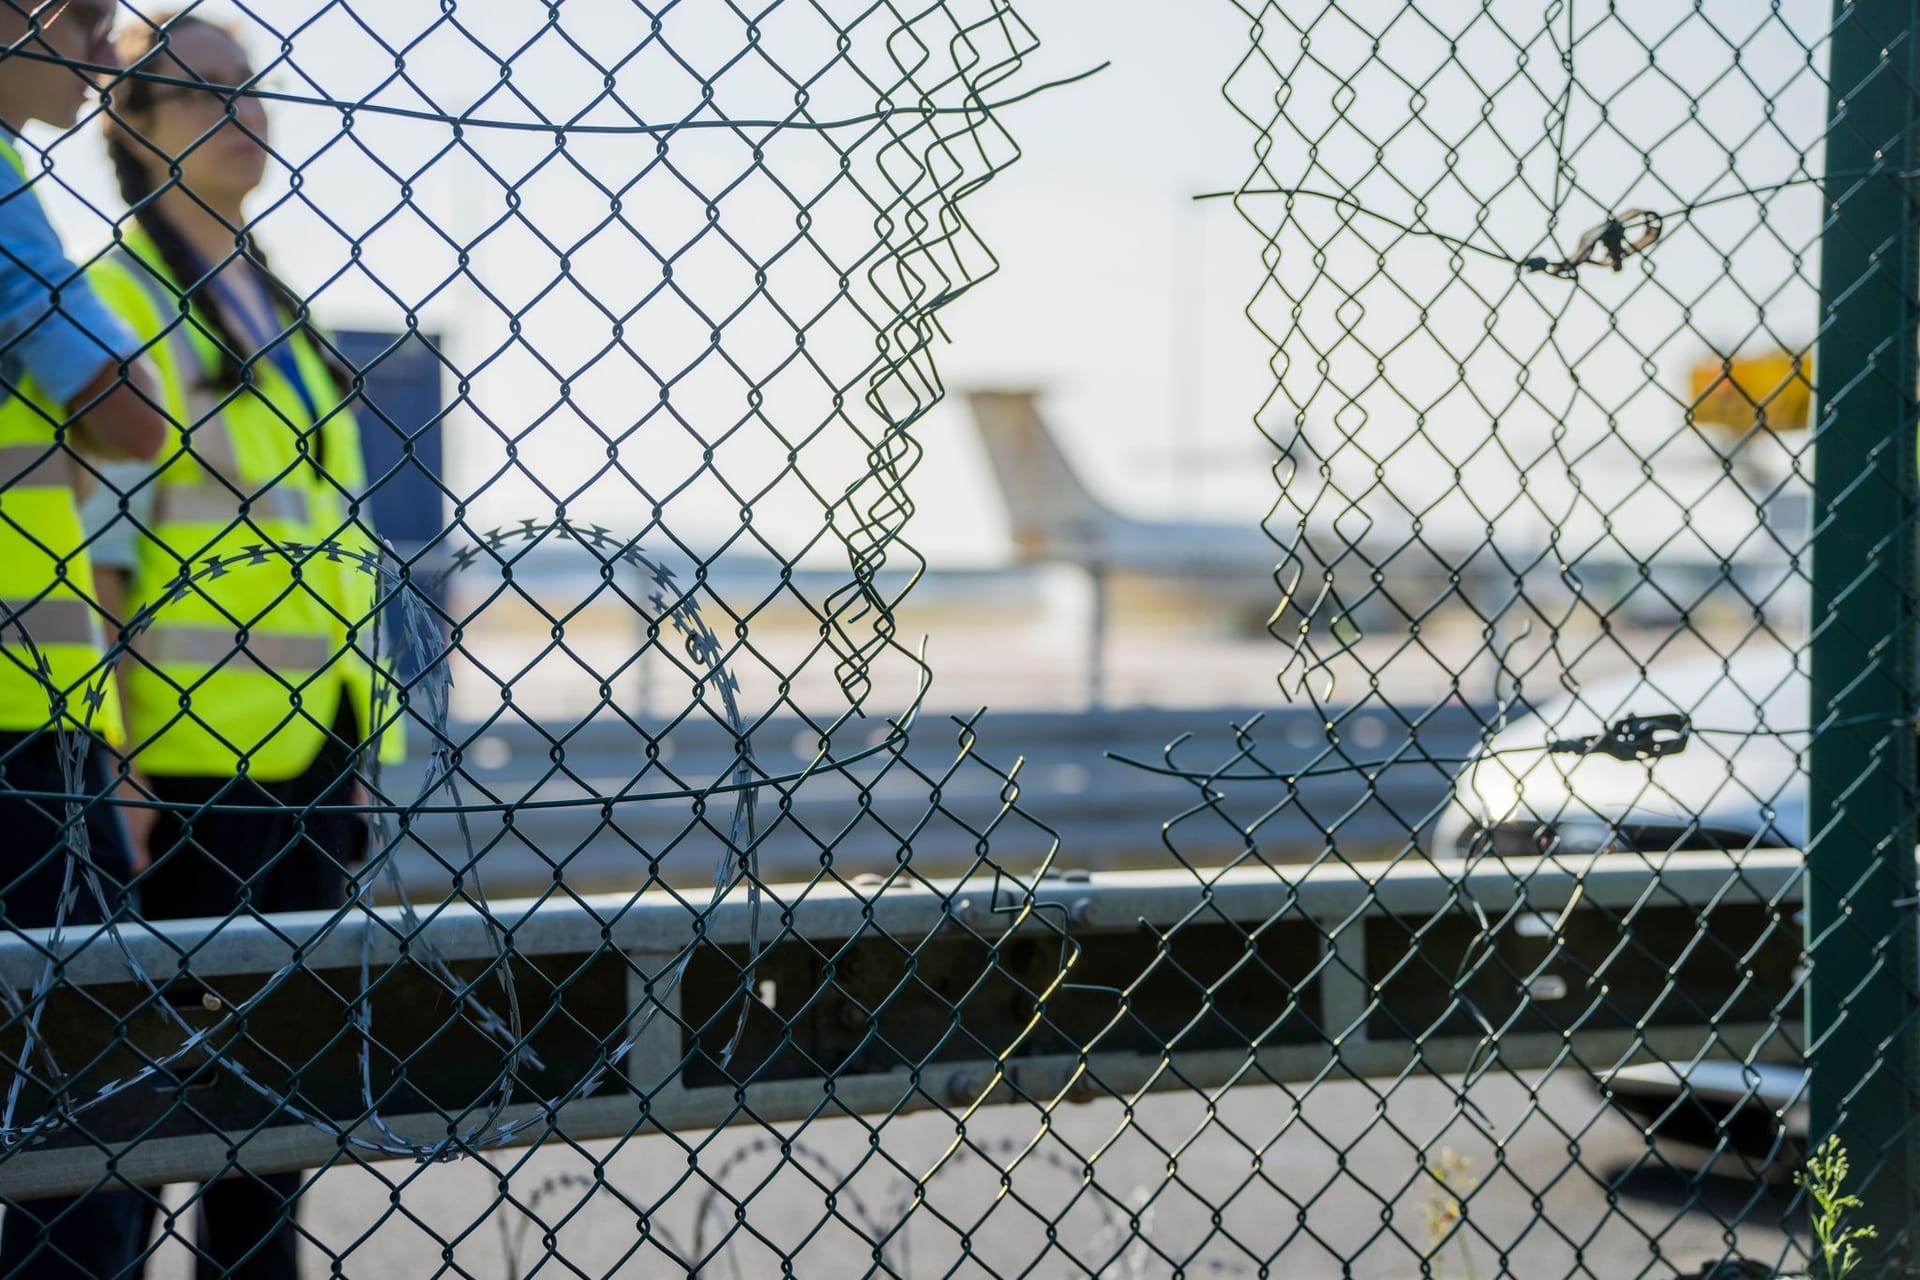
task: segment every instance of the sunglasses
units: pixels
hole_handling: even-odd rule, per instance
[[[201,112],[224,113],[228,108],[251,96],[245,89],[237,86],[209,84],[203,86],[161,85],[153,89],[147,100],[155,104],[173,102]]]

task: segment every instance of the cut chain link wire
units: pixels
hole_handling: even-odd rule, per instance
[[[1801,1259],[1800,1200],[1768,1192],[1810,1139],[1804,1104],[1912,1080],[1899,1029],[1861,1003],[1834,1025],[1801,1018],[1809,991],[1905,989],[1911,925],[1862,926],[1920,902],[1891,871],[1912,844],[1868,796],[1907,795],[1917,708],[1855,607],[1914,595],[1888,564],[1911,519],[1846,521],[1882,470],[1811,485],[1812,439],[1843,445],[1864,386],[1891,378],[1903,399],[1877,419],[1911,471],[1912,281],[1893,281],[1903,310],[1863,324],[1821,274],[1860,202],[1907,190],[1910,146],[1821,165],[1915,33],[1883,32],[1863,87],[1835,72],[1864,17],[1703,3],[1685,11],[1492,0],[1460,15],[1398,4],[1228,2],[1248,39],[1222,89],[1252,151],[1230,199],[1248,234],[1246,311],[1272,375],[1254,422],[1277,451],[1268,516],[1278,707],[1233,714],[1227,739],[1083,744],[1122,780],[1061,787],[1039,813],[1028,756],[1003,769],[977,753],[980,714],[956,718],[958,753],[932,768],[912,756],[933,674],[898,614],[929,565],[908,539],[947,306],[1000,268],[962,205],[1021,155],[1002,117],[1108,67],[1027,83],[1038,40],[1006,0],[891,6],[680,4],[390,14],[318,0],[295,21],[243,4],[240,31],[270,57],[235,84],[207,84],[157,54],[124,69],[48,53],[52,24],[0,53],[95,76],[119,128],[153,90],[194,94],[208,131],[171,160],[173,184],[222,130],[245,135],[291,178],[235,241],[283,211],[311,232],[284,330],[351,364],[310,322],[359,290],[423,335],[430,305],[459,311],[472,350],[431,349],[476,440],[475,484],[433,474],[412,498],[447,513],[403,551],[269,536],[197,561],[128,621],[86,686],[49,698],[63,791],[17,791],[60,817],[59,902],[28,981],[0,986],[20,1046],[0,1114],[0,1175],[69,1142],[136,1158],[101,1118],[170,1083],[150,1132],[223,1135],[226,1173],[253,1176],[248,1143],[270,1129],[371,1184],[377,1203],[338,1238],[302,1226],[342,1273],[409,1229],[433,1239],[423,1270],[476,1271],[457,1250],[497,1214],[496,1275],[672,1268],[719,1274],[1347,1274],[1664,1275]],[[89,805],[201,821],[248,805],[90,794],[88,742],[119,661],[217,578],[303,581],[322,566],[366,579],[381,605],[348,641],[376,672],[370,732],[411,725],[419,775],[363,761],[370,801],[305,804],[297,820],[364,817],[372,834],[346,903],[202,1017],[176,1007],[152,942],[93,858]],[[107,946],[133,995],[99,1003],[137,1067],[69,1049],[58,1006],[76,956]],[[358,927],[316,1055],[280,1063],[258,1027]],[[427,432],[389,421],[403,460],[367,484],[319,470],[357,521],[417,462]],[[422,1044],[468,1031],[474,1083],[456,1104],[428,1094]],[[531,903],[502,907],[488,857],[519,841],[551,877]],[[184,1092],[187,1076],[235,1081],[260,1114],[233,1133]],[[1804,774],[1837,740],[1864,743],[1855,789],[1808,799]],[[527,935],[548,904],[586,931],[548,974]],[[1873,1205],[1906,1170],[1896,1134],[1854,1152]],[[57,687],[25,612],[0,603],[5,654]],[[128,229],[46,152],[29,184]],[[595,687],[576,723],[538,681],[547,657]],[[625,949],[613,933],[649,904],[685,908],[665,935]],[[579,897],[593,844],[613,850],[621,902]],[[456,1157],[489,1181],[484,1208],[424,1180]],[[324,1105],[299,1077],[338,1048],[349,1098]],[[427,902],[401,865],[411,844],[447,875],[445,901]],[[544,637],[526,666],[492,628],[518,609]],[[278,927],[248,906],[178,956],[184,976],[237,924]],[[925,852],[941,824],[971,855],[934,881]],[[328,192],[344,172],[394,189],[391,209]],[[484,747],[529,754],[537,780],[490,778]],[[650,660],[689,696],[617,695]],[[1851,821],[1881,861],[1835,859],[1827,830]],[[611,1014],[581,1012],[598,962],[612,961]],[[431,1011],[386,995],[406,967],[424,977]],[[590,605],[628,624],[597,662]],[[1838,378],[1856,327],[1881,363]],[[1110,800],[1167,806],[1136,832]],[[371,380],[399,343],[351,379],[371,422]],[[1852,629],[1866,657],[1811,657]],[[1879,1045],[1846,1075],[1833,1043]],[[571,1119],[602,1103],[618,1121],[585,1133]],[[1861,233],[1873,247],[1904,243],[1908,223]],[[254,632],[222,608],[242,662]],[[470,913],[479,944],[440,945]],[[271,371],[227,350],[243,381]]]

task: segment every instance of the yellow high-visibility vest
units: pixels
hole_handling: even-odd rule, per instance
[[[185,304],[148,237],[131,228],[116,263],[139,296],[107,298],[138,336],[167,347],[173,396],[184,402],[184,446],[156,463],[152,526],[140,532],[129,611],[150,610],[151,622],[131,643],[135,659],[125,675],[134,763],[154,776],[220,776],[243,772],[266,782],[296,778],[317,758],[345,697],[363,732],[379,737],[384,758],[398,754],[399,740],[372,722],[372,663],[356,648],[370,645],[375,579],[350,559],[271,549],[307,547],[327,540],[372,548],[372,539],[356,527],[342,532],[344,502],[333,479],[363,479],[356,427],[343,411],[316,425],[300,397],[270,360],[254,361],[246,384],[228,394],[204,390],[200,381],[220,365],[218,342],[190,300]],[[300,364],[316,405],[339,399],[316,355]]]
[[[87,729],[117,743],[122,729],[119,702],[105,663],[101,612],[93,598],[93,578],[75,497],[82,466],[70,448],[66,410],[48,399],[29,374],[12,386],[0,386],[0,730],[30,732],[46,728],[60,717],[71,727]],[[25,166],[9,142],[0,137],[0,156],[25,178]],[[29,190],[16,198],[34,198]]]

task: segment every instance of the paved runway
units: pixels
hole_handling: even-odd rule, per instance
[[[1325,852],[1330,831],[1349,857],[1396,850],[1435,815],[1459,760],[1475,748],[1481,721],[1474,708],[1450,705],[1412,732],[1387,711],[1368,710],[1342,723],[1336,744],[1311,708],[1268,709],[1250,739],[1258,758],[1239,761],[1233,728],[1262,714],[1250,708],[994,714],[981,719],[970,751],[962,752],[962,728],[947,717],[926,716],[894,746],[886,724],[861,723],[831,741],[839,770],[817,762],[819,734],[793,718],[768,721],[751,735],[757,848],[763,879],[792,882],[816,876],[828,858],[841,876],[887,872],[908,854],[925,877],[958,877],[976,865],[983,841],[999,866],[1023,872],[1037,866],[1058,836],[1060,865],[1106,868],[1172,865],[1177,856],[1213,866],[1255,844],[1273,861],[1305,863]],[[738,792],[723,790],[735,775],[733,735],[712,719],[690,720],[650,740],[637,727],[605,719],[562,735],[507,721],[484,731],[462,724],[452,733],[461,748],[459,802],[489,807],[466,820],[482,884],[494,898],[537,893],[561,877],[578,892],[638,889],[652,874],[680,888],[708,884],[729,840]],[[414,818],[398,849],[409,893],[427,901],[472,878],[459,821],[442,811]],[[1206,793],[1194,782],[1130,767],[1111,755],[1164,764],[1166,745],[1190,733],[1173,758],[1184,768],[1243,774],[1399,762],[1301,781],[1216,781]],[[383,787],[397,804],[421,795],[424,762],[417,758],[387,774]],[[423,798],[429,807],[455,804],[455,791],[442,784]],[[1018,816],[998,815],[1017,796]]]

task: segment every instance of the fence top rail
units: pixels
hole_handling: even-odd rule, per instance
[[[1351,918],[1395,914],[1431,915],[1476,904],[1495,923],[1508,913],[1565,909],[1570,901],[1617,910],[1648,899],[1706,907],[1730,893],[1748,901],[1798,902],[1802,856],[1795,850],[1769,849],[1738,852],[1699,851],[1651,856],[1618,853],[1528,860],[1322,864],[1299,869],[1240,868],[1203,879],[1179,869],[1044,876],[1029,894],[1012,879],[769,886],[760,931],[762,945],[779,942],[786,928],[811,939],[849,938],[868,930],[913,940],[945,927],[966,927],[991,940],[1026,913],[1039,911],[1080,932],[1178,925],[1205,898],[1224,919],[1260,921],[1291,913],[1334,929]],[[0,937],[0,979],[20,989],[33,985],[54,955],[63,980],[77,986],[126,980],[125,950],[155,979],[182,972],[204,977],[276,971],[297,957],[309,970],[393,964],[414,946],[396,907],[239,918],[120,923],[120,947],[100,929],[29,930]],[[677,893],[658,889],[643,894],[446,904],[425,917],[422,929],[448,961],[487,959],[500,953],[500,937],[518,955],[558,955],[606,948],[670,958],[697,936],[719,946],[745,945],[753,935],[750,905],[736,896],[703,911]]]

